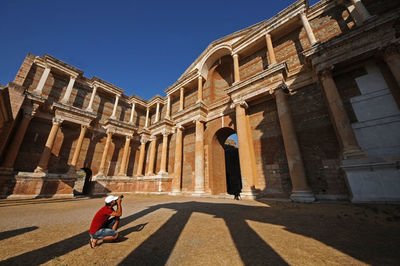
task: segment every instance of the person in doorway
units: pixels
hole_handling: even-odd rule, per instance
[[[119,235],[117,230],[122,212],[122,196],[118,197],[110,195],[105,198],[105,204],[95,215],[92,221],[89,232],[90,236],[89,244],[91,248],[97,247],[98,240],[109,240],[113,241],[117,239]],[[117,209],[115,212],[114,207],[117,204]]]

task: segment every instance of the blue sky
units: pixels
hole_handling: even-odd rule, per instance
[[[175,82],[179,77],[211,42],[273,16],[296,1],[293,0],[273,0],[189,1],[99,1],[23,0],[0,0],[1,21],[0,26],[0,84],[5,84],[13,80],[27,52],[42,56],[47,53],[84,71],[85,77],[97,76],[125,90],[125,94],[130,95],[135,94],[147,100],[158,94],[165,96],[164,90]],[[319,1],[311,0],[310,5]]]

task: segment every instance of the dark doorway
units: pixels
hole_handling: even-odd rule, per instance
[[[227,139],[223,145],[225,156],[226,179],[227,189],[227,193],[235,196],[236,200],[240,194],[242,187],[240,168],[239,156],[237,144],[237,138],[235,133],[234,135]]]
[[[87,195],[91,192],[89,191],[90,189],[90,185],[92,174],[92,173],[91,169],[87,168],[82,168],[82,170],[84,170],[86,174],[85,177],[85,179],[82,193],[84,194],[82,195]]]
[[[76,196],[82,195],[86,195],[90,194],[90,185],[92,174],[92,172],[90,168],[80,168],[80,169],[76,171],[77,175],[80,177],[78,182],[75,186],[74,193]]]

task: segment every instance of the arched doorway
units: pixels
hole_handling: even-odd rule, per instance
[[[217,130],[213,136],[209,148],[209,172],[210,192],[214,195],[220,195],[233,194],[236,192],[240,192],[241,188],[241,182],[240,167],[237,144],[237,141],[227,139],[232,135],[236,135],[236,132],[231,128],[225,127]]]

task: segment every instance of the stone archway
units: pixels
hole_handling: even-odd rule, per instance
[[[225,154],[224,144],[229,136],[236,133],[232,128],[228,127],[221,127],[223,128],[216,129],[210,137],[207,144],[208,148],[208,172],[210,193],[214,195],[223,194],[227,194],[228,190],[227,183],[227,176]]]

